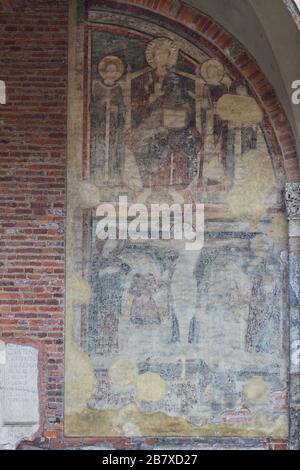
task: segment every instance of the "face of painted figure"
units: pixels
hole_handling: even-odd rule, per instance
[[[164,68],[168,67],[169,59],[170,54],[168,49],[167,48],[163,48],[161,47],[155,51],[154,58],[157,68]]]
[[[105,84],[109,85],[113,85],[118,80],[120,76],[118,68],[117,68],[116,64],[112,63],[111,63],[109,64],[108,64],[103,74],[103,77]]]
[[[211,80],[215,78],[216,76],[216,67],[208,67],[207,72],[207,77],[211,79]]]
[[[207,78],[211,81],[219,80],[218,79],[218,70],[215,66],[211,66],[207,68]]]
[[[123,76],[124,66],[120,58],[116,56],[106,56],[99,62],[98,67],[98,72],[104,84],[108,86],[115,86],[118,81]]]

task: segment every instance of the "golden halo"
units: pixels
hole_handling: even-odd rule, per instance
[[[209,84],[215,85],[220,83],[222,80],[224,76],[224,68],[223,66],[218,60],[214,59],[210,59],[201,64],[201,74],[204,80]],[[212,74],[209,73],[210,70],[214,70],[214,73]]]
[[[108,66],[112,64],[116,66],[116,73],[115,82],[121,78],[124,72],[124,65],[122,61],[119,57],[110,55],[103,58],[102,58],[98,65],[98,71],[100,76],[104,81],[105,79],[106,71]]]
[[[156,68],[155,58],[154,58],[156,49],[160,49],[165,48],[169,51],[169,55],[168,66],[170,68],[176,64],[178,57],[178,48],[175,42],[167,38],[161,37],[152,40],[147,46],[146,49],[145,54],[147,62],[152,68]]]

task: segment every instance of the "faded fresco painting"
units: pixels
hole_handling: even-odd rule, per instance
[[[85,34],[84,105],[83,147],[81,164],[82,177],[74,187],[74,198],[69,198],[68,219],[71,241],[67,291],[68,316],[67,325],[65,431],[69,436],[287,436],[286,296],[287,238],[282,196],[281,173],[262,108],[247,84],[219,57],[209,55],[206,48],[187,35],[131,15],[100,8],[90,10]],[[96,235],[97,218],[96,209],[100,202],[117,202],[120,194],[127,196],[129,203],[203,203],[205,207],[205,244],[200,251],[188,251],[181,240],[99,240]]]

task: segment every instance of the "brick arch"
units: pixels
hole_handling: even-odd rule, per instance
[[[149,17],[153,20],[163,18],[164,22],[174,25],[181,30],[190,34],[206,48],[210,54],[216,56],[235,77],[244,78],[254,93],[264,111],[264,126],[267,131],[268,138],[272,145],[277,167],[283,175],[284,182],[300,182],[300,176],[299,167],[294,136],[289,122],[272,86],[260,69],[254,59],[238,40],[210,17],[204,14],[199,10],[188,6],[177,0],[86,0],[87,7],[105,4],[122,11],[130,9],[134,13],[141,13]]]

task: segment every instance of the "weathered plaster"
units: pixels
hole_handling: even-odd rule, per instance
[[[125,137],[113,158],[125,152],[124,177],[120,185],[107,178],[119,159],[103,161],[101,136],[102,116],[92,125],[84,112],[83,101],[95,97],[84,94],[83,71],[83,27],[80,21],[76,29],[71,10],[71,27],[68,188],[66,384],[65,433],[69,436],[198,436],[287,437],[286,405],[287,365],[282,347],[286,343],[285,318],[285,264],[283,252],[286,248],[287,228],[282,215],[282,181],[276,172],[277,167],[262,119],[263,113],[254,97],[238,95],[238,91],[248,94],[247,87],[238,88],[229,72],[225,74],[221,85],[227,92],[215,108],[191,90],[199,83],[198,94],[203,86],[194,64],[185,69],[182,62],[178,73],[191,98],[206,112],[206,131],[203,135],[196,117],[196,128],[204,142],[201,184],[195,179],[189,186],[184,171],[176,176],[184,188],[162,188],[150,182],[146,173],[154,161],[155,153],[143,162],[143,155],[151,147],[146,142],[158,121],[160,109],[150,122],[136,121],[139,132],[129,129],[125,114]],[[153,248],[137,244],[133,247],[111,242],[97,246],[93,235],[94,225],[87,231],[87,220],[93,220],[93,207],[125,190],[133,201],[156,202],[201,200],[207,204],[207,239],[205,248],[198,257],[181,252],[178,244],[157,243]],[[86,50],[90,73],[88,80],[98,100],[98,109],[91,101],[85,111],[101,109],[103,88],[95,67],[96,61],[103,60],[103,48],[96,50],[106,38],[95,33]],[[228,130],[234,138],[234,160],[223,168],[220,162],[222,149],[214,141],[216,131],[211,118],[228,121]],[[137,329],[132,318],[150,314],[160,305],[161,326],[153,325],[148,332]],[[194,63],[204,63],[209,57],[185,37],[177,37],[183,55],[192,53]],[[168,129],[186,124],[184,111],[174,121],[167,112],[160,130],[170,139],[168,145],[174,145]],[[172,326],[172,343],[168,342],[170,327],[167,308],[170,278],[174,284],[170,286],[178,326]],[[147,21],[128,18],[127,27],[140,27],[143,39],[137,48],[150,41],[151,30],[146,28]],[[110,289],[117,280],[116,272],[123,281],[118,288],[100,301],[95,300],[103,285]],[[186,141],[177,151],[178,165],[183,171]],[[117,50],[110,36],[106,43],[106,55],[115,55]],[[123,96],[127,107],[133,99],[122,81]],[[103,15],[98,11],[89,15],[96,28]],[[142,65],[143,53],[137,55],[141,64],[132,66],[126,77],[133,80],[130,74]],[[162,91],[155,87],[150,99],[155,103]],[[134,46],[130,51],[122,60],[134,60]],[[168,31],[169,41],[176,41],[177,33]],[[111,109],[116,113],[122,101],[116,101]],[[152,294],[150,280],[160,286]],[[115,15],[105,12],[103,22]],[[192,381],[199,374],[199,389]],[[85,156],[85,162],[81,161],[83,140]],[[119,307],[122,313],[119,320],[115,313]],[[259,316],[264,330],[256,325]],[[151,34],[162,36],[161,28]],[[90,137],[92,144],[90,157],[88,151]],[[168,171],[159,175],[162,179],[169,175]],[[137,292],[143,282],[146,290]],[[168,259],[160,264],[167,251]],[[151,86],[151,74],[146,70]],[[91,273],[92,258],[95,270]],[[189,136],[191,143],[195,132]]]

